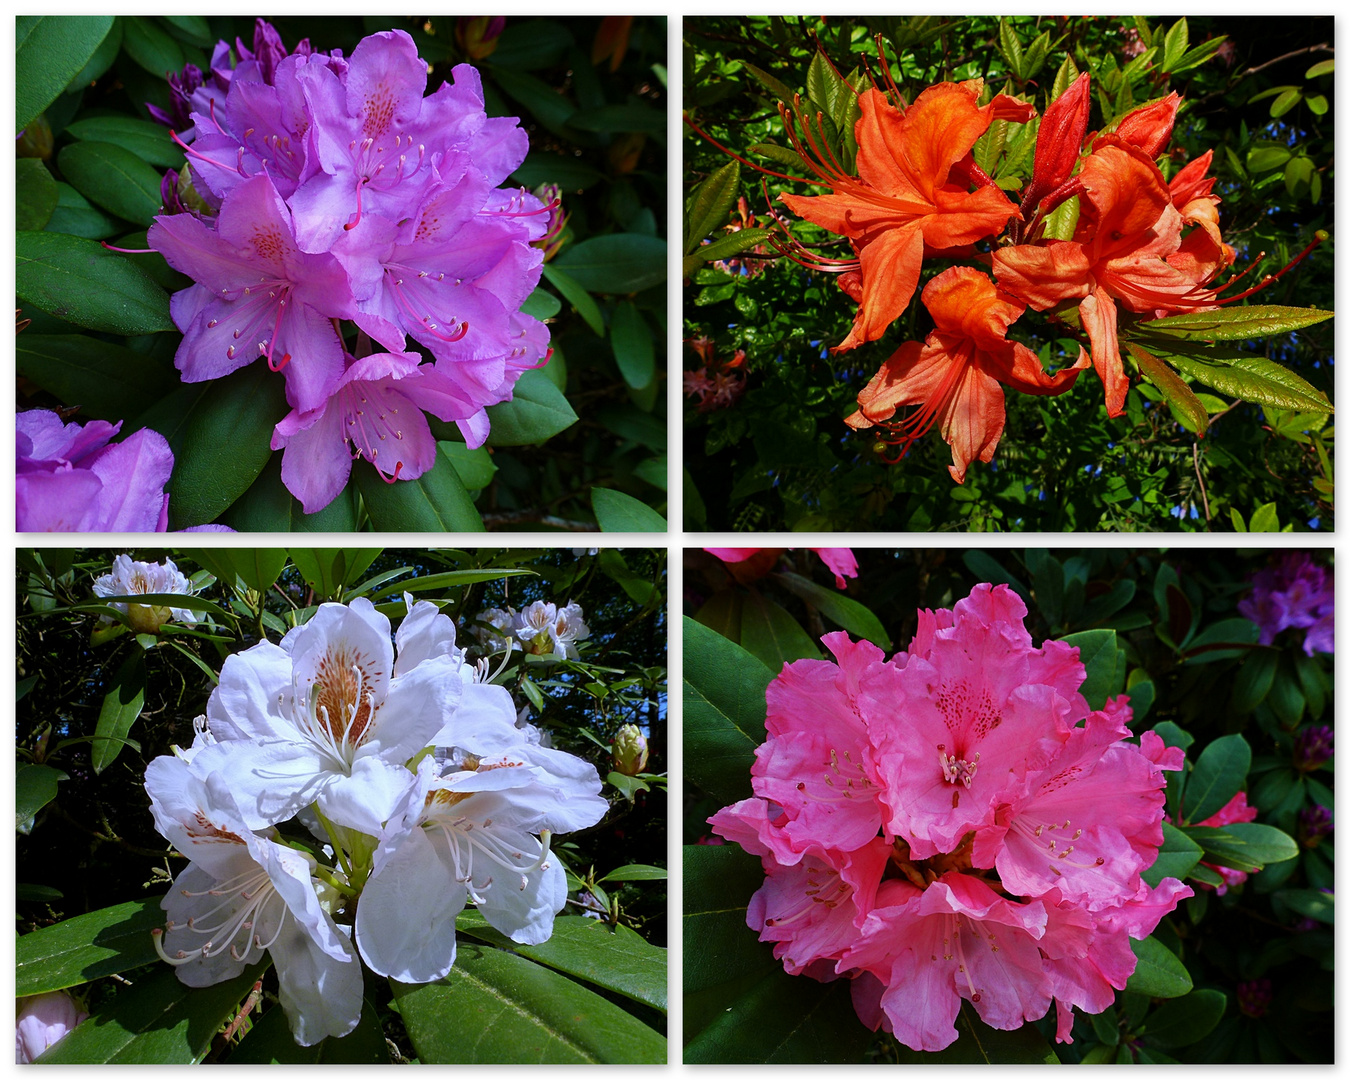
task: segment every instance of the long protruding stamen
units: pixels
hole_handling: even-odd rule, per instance
[[[1228,304],[1242,299],[1259,291],[1280,278],[1305,258],[1315,248],[1324,240],[1329,238],[1329,234],[1324,230],[1318,230],[1315,234],[1313,240],[1292,260],[1276,273],[1267,275],[1256,285],[1242,293],[1218,300],[1218,304]],[[1217,291],[1230,287],[1237,279],[1235,278]]]

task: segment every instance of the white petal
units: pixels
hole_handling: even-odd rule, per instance
[[[395,813],[407,793],[416,783],[415,775],[403,765],[388,763],[374,756],[357,758],[349,776],[338,776],[326,786],[319,800],[321,811],[332,821],[372,836],[378,835],[384,825]]]
[[[504,869],[493,873],[491,886],[481,890],[483,902],[477,905],[479,911],[492,926],[518,943],[530,945],[543,943],[551,936],[555,915],[566,903],[566,876],[558,859],[550,857],[545,866],[526,875],[513,875]],[[532,845],[521,850],[537,855],[542,846],[534,840]],[[475,876],[475,891],[479,891],[479,881]]]
[[[279,998],[296,1040],[300,1045],[311,1046],[328,1037],[339,1038],[351,1032],[360,1020],[363,992],[361,965],[355,961],[355,951],[344,935],[337,935],[345,948],[346,959],[340,962],[321,950],[305,930],[289,919],[288,924],[270,949],[279,980]]]
[[[198,958],[176,967],[177,978],[186,985],[196,987],[208,986],[232,978],[242,972],[251,960],[256,961],[262,953],[255,950],[251,956],[245,951],[246,931],[239,932],[235,939],[245,959],[235,960],[227,945],[211,957],[201,957],[201,949],[208,943],[219,945],[220,941],[211,941],[211,936],[199,933],[187,925],[190,917],[206,926],[228,924],[232,914],[248,903],[236,894],[233,899],[208,895],[220,879],[194,862],[180,874],[160,904],[172,926],[163,933],[162,946],[171,958],[181,951],[189,955],[198,954]],[[242,847],[235,844],[237,863],[232,874],[247,873],[250,868],[260,870]],[[278,912],[284,910],[278,902],[271,905]]]
[[[146,769],[146,787],[157,829],[183,854],[222,881],[240,871],[234,866],[240,857],[250,858],[246,840],[251,834],[228,790],[208,790],[208,785],[189,763],[176,757],[165,755],[153,760]]]
[[[450,656],[441,656],[423,662],[409,672],[394,679],[384,704],[376,716],[361,751],[377,753],[386,762],[404,762],[431,744],[437,733],[458,710],[463,686],[457,671],[462,664]]]
[[[429,745],[460,747],[482,757],[500,754],[523,743],[522,733],[516,728],[516,709],[509,692],[504,687],[493,684],[469,683],[463,686],[460,701],[453,715],[433,737]]]
[[[385,699],[393,666],[393,650],[387,618],[376,611],[368,601],[359,598],[350,605],[322,604],[309,622],[289,632],[283,639],[281,647],[289,652],[294,666],[293,675],[299,693],[308,694],[310,686],[317,683],[325,688],[321,698],[335,727],[347,725],[349,711],[358,706],[369,696],[376,707]]]
[[[452,969],[455,953],[455,921],[466,900],[465,886],[454,878],[424,830],[416,827],[404,838],[365,885],[358,906],[356,921],[356,940],[368,965],[377,973],[403,982],[424,983],[444,977]]]
[[[398,656],[393,670],[396,677],[407,673],[425,660],[441,655],[458,656],[462,662],[463,653],[455,648],[456,636],[454,622],[442,613],[435,604],[428,601],[413,601],[410,593],[404,593],[407,612],[396,634]]]
[[[300,851],[272,841],[258,838],[258,858],[269,874],[272,885],[288,909],[292,922],[314,942],[316,948],[339,961],[352,955],[349,943],[320,904],[313,884],[311,860]]]
[[[265,742],[238,741],[218,743],[201,749],[193,758],[192,770],[204,774],[220,772],[248,828],[259,829],[289,818],[316,799],[325,785],[340,774],[334,771],[334,763],[308,743],[273,739]]]
[[[289,656],[276,645],[265,641],[225,659],[218,686],[208,700],[207,714],[212,732],[219,741],[294,736],[294,727],[288,718],[291,714],[292,663]]]

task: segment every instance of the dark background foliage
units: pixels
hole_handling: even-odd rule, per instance
[[[736,405],[702,412],[686,402],[689,522],[711,530],[1133,530],[1329,529],[1333,523],[1330,425],[1313,414],[1295,414],[1200,393],[1212,426],[1198,439],[1175,420],[1154,388],[1136,381],[1122,418],[1106,418],[1098,379],[1088,372],[1068,394],[1043,399],[1007,392],[1007,425],[992,465],[974,464],[961,487],[949,478],[950,448],[931,432],[897,465],[886,465],[875,432],[852,432],[840,422],[869,378],[903,341],[922,339],[932,325],[918,298],[882,340],[840,355],[829,352],[846,334],[856,308],[828,275],[751,254],[729,269],[704,264],[685,280],[685,338],[711,337],[719,364],[744,349],[747,390]],[[1016,69],[1000,43],[999,18],[709,18],[685,19],[685,109],[710,135],[742,153],[757,141],[787,145],[772,97],[742,64],[754,64],[803,94],[817,40],[844,74],[877,51],[871,37],[880,31],[904,67],[900,87],[909,99],[939,80],[984,77],[991,88],[1033,97],[1041,109],[1065,55],[1095,78],[1091,131],[1133,106],[1177,89],[1185,98],[1164,169],[1169,178],[1185,162],[1212,147],[1224,238],[1237,249],[1236,270],[1252,266],[1242,288],[1283,267],[1333,221],[1333,75],[1305,73],[1334,54],[1330,18],[1189,17],[1190,46],[1227,35],[1214,54],[1190,69],[1162,73],[1162,53],[1128,66],[1144,48],[1135,19],[1012,16],[1006,23],[1029,56],[1035,38],[1048,32],[1050,48]],[[1333,383],[1331,321],[1253,345],[1329,394]],[[1333,244],[1327,243],[1248,303],[1333,307]],[[1076,354],[1077,345],[1028,312],[1011,330],[1053,366]],[[683,147],[690,188],[729,160],[688,129]],[[759,175],[743,166],[740,186],[758,226],[770,224]],[[800,236],[833,255],[832,234],[807,227]],[[1180,20],[1143,20],[1156,45]],[[949,263],[927,260],[920,286]],[[685,347],[685,371],[700,369],[704,361]],[[801,170],[760,159],[777,170],[801,176]],[[770,198],[786,186],[769,178]]]
[[[594,763],[602,779],[612,770],[608,745],[623,724],[637,724],[646,735],[651,753],[645,773],[664,773],[667,761],[665,552],[608,549],[595,554],[528,550],[348,551],[331,589],[319,589],[289,560],[263,599],[213,583],[201,593],[237,617],[143,641],[128,632],[102,643],[91,643],[97,614],[68,611],[69,604],[88,602],[94,577],[108,570],[115,552],[50,550],[21,554],[15,584],[20,598],[17,643],[19,699],[14,730],[20,761],[63,771],[55,799],[39,810],[30,831],[16,837],[17,925],[22,934],[117,903],[161,895],[186,863],[155,831],[143,785],[147,762],[193,740],[193,718],[203,713],[213,684],[197,661],[218,672],[226,656],[267,638],[277,642],[294,612],[327,599],[350,597],[363,582],[384,578],[367,590],[398,625],[406,585],[417,599],[449,600],[445,612],[456,620],[459,644],[482,656],[470,628],[479,611],[508,604],[520,610],[536,599],[581,605],[590,631],[579,662],[515,658],[502,681],[554,745]],[[595,880],[627,864],[664,865],[667,811],[664,782],[635,782],[627,789],[604,785],[611,809],[597,826],[559,839],[555,847],[582,881]],[[124,663],[142,653],[146,672],[144,705],[116,759],[96,772],[92,757],[102,709]],[[610,916],[662,948],[666,938],[666,881],[640,880],[601,887]],[[130,553],[143,562],[172,557],[183,574],[199,573],[199,557],[215,566],[220,553],[144,547]],[[434,575],[479,569],[529,571],[527,575],[426,588],[418,583]],[[415,1055],[396,1018],[385,1008],[383,1025],[407,1058]],[[116,980],[102,979],[82,990],[94,1005],[118,991]],[[575,882],[565,914],[581,914],[586,902]],[[659,1028],[664,1019],[647,1009],[642,1020]],[[376,979],[382,1007],[388,1003],[388,987]]]
[[[1297,838],[1298,856],[1271,864],[1220,896],[1191,879],[1196,896],[1184,901],[1154,935],[1185,963],[1195,990],[1165,1002],[1122,991],[1113,1009],[1094,1017],[1078,1016],[1072,1044],[1051,1043],[1061,1061],[1331,1062],[1333,1053],[1334,962],[1331,905],[1334,883],[1333,836],[1311,834],[1300,814],[1334,810],[1334,760],[1313,765],[1295,747],[1300,735],[1334,722],[1333,657],[1304,654],[1302,630],[1285,630],[1268,646],[1258,645],[1256,628],[1236,611],[1252,577],[1275,553],[1253,550],[884,550],[855,548],[859,576],[848,583],[847,598],[871,610],[890,652],[908,647],[921,608],[951,607],[981,581],[1009,583],[1028,604],[1027,628],[1036,643],[1085,631],[1113,629],[1126,662],[1115,674],[1131,701],[1135,733],[1172,724],[1194,737],[1186,756],[1191,765],[1216,739],[1240,734],[1252,751],[1243,789],[1260,822]],[[724,564],[702,551],[688,550],[684,594],[686,614],[751,651],[772,673],[801,656],[828,656],[817,643],[822,632],[845,627],[857,638],[856,612],[836,611],[837,619],[784,584],[783,571],[744,585],[732,581]],[[789,1010],[823,1009],[838,1030],[809,1052],[842,1054],[827,1060],[920,1061],[939,1057],[912,1053],[885,1037],[859,1043],[847,997],[776,970],[775,1000]],[[1043,1062],[1048,1046],[996,1033],[969,1019],[990,1041],[988,1058],[971,1057],[965,1033],[943,1061]],[[686,784],[684,844],[709,843],[707,820],[724,802]],[[748,632],[750,612],[776,607],[799,628],[799,637]],[[780,968],[766,943],[749,950],[754,936],[742,921],[732,941],[745,951],[744,967]],[[795,568],[824,586],[831,576],[806,552],[787,556]],[[745,897],[763,881],[757,861],[743,855]],[[687,1021],[685,1041],[706,1051],[709,1040]],[[685,968],[702,972],[697,948],[686,942]],[[739,596],[739,622],[725,619],[730,593]],[[752,1056],[777,1036],[768,1030],[745,1051]],[[697,997],[686,1004],[686,1016],[705,1021]],[[1035,1026],[1053,1040],[1053,1015]],[[1330,551],[1312,557],[1329,567]],[[686,909],[699,903],[686,888]]]
[[[100,239],[124,248],[139,248],[159,206],[159,175],[185,162],[166,129],[151,124],[144,103],[169,104],[165,74],[191,62],[206,70],[216,40],[253,42],[254,18],[241,16],[118,16],[89,64],[32,124],[18,145],[19,308],[30,324],[19,337],[19,407],[78,408],[77,419],[124,420],[123,436],[145,425],[164,432],[176,454],[170,528],[217,520],[241,530],[290,531],[413,530],[490,529],[655,529],[665,508],[666,454],[664,381],[666,168],[665,17],[631,16],[622,49],[592,61],[593,44],[613,17],[509,18],[494,51],[480,61],[489,115],[518,116],[531,139],[531,153],[509,182],[533,189],[549,181],[560,185],[568,232],[526,311],[549,321],[555,353],[549,366],[523,376],[514,402],[493,408],[493,434],[486,448],[469,451],[455,426],[430,419],[443,456],[427,478],[383,489],[369,463],[356,462],[351,484],[331,507],[307,517],[280,483],[280,454],[269,449],[271,428],[286,412],[278,379],[261,379],[255,365],[213,384],[182,385],[172,363],[180,338],[168,320],[168,293],[190,285],[157,254],[116,256],[76,246],[57,259],[94,260],[88,291],[97,302],[97,280],[113,264],[132,264],[144,309],[135,323],[117,329],[65,309],[70,290],[86,287],[67,276],[65,294],[38,280],[48,249],[32,262],[30,246]],[[307,36],[315,49],[352,51],[364,35],[397,27],[411,33],[432,69],[427,87],[433,91],[466,56],[455,37],[456,17],[280,17],[272,20],[288,49]],[[133,175],[76,166],[105,140],[119,141],[141,158]],[[30,85],[55,63],[50,52],[19,46],[19,85]],[[126,135],[109,123],[127,120],[145,125]],[[613,491],[592,501],[594,487]]]

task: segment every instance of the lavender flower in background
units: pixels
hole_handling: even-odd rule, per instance
[[[18,1013],[16,1025],[16,1064],[30,1063],[52,1045],[61,1039],[88,1016],[70,995],[62,991],[55,991],[20,1000],[22,1005]]]
[[[1238,604],[1238,611],[1261,628],[1260,644],[1271,645],[1278,634],[1286,629],[1297,628],[1305,630],[1303,649],[1309,657],[1315,652],[1334,653],[1334,571],[1314,562],[1309,552],[1289,551],[1274,556],[1270,564],[1252,577],[1252,593]]]
[[[1331,726],[1306,727],[1299,732],[1295,740],[1294,753],[1294,767],[1302,772],[1311,772],[1320,768],[1334,756],[1334,730]]]

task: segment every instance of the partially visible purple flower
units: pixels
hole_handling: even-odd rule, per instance
[[[21,532],[79,531],[84,532],[161,532],[167,529],[168,495],[163,491],[173,468],[173,455],[165,438],[153,429],[141,429],[119,443],[110,442],[123,426],[96,419],[83,426],[64,423],[56,413],[48,410],[31,410],[17,414],[16,479],[17,529]]]
[[[179,133],[187,132],[193,125],[190,115],[192,108],[192,96],[204,83],[203,71],[194,64],[188,63],[181,72],[169,73],[167,77],[170,91],[170,104],[168,112],[147,101],[145,106],[152,119]]]
[[[1311,772],[1320,768],[1334,756],[1334,731],[1332,727],[1323,725],[1305,728],[1296,735],[1294,750],[1294,767],[1303,772]]]
[[[1246,1016],[1257,1019],[1264,1016],[1273,1000],[1272,984],[1270,979],[1262,978],[1237,984],[1237,995],[1240,1011]]]
[[[1333,834],[1334,826],[1331,813],[1325,806],[1315,804],[1300,811],[1298,817],[1298,830],[1299,840],[1303,847],[1310,848],[1318,846],[1322,840]]]
[[[16,1064],[30,1063],[49,1047],[61,1039],[88,1016],[67,992],[55,991],[20,1000],[22,1006],[18,1013],[16,1028]]]
[[[1278,634],[1288,628],[1305,628],[1304,651],[1310,657],[1315,651],[1334,652],[1334,577],[1332,571],[1314,562],[1309,552],[1287,551],[1275,556],[1270,564],[1252,576],[1252,593],[1238,604],[1238,610],[1261,628],[1260,644],[1271,645]]]

